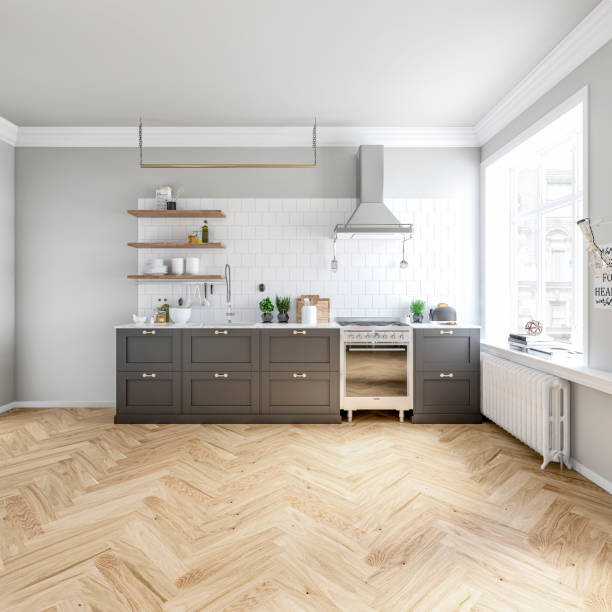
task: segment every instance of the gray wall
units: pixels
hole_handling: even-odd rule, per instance
[[[356,148],[322,148],[317,169],[255,170],[139,169],[136,150],[122,149],[18,148],[16,157],[17,197],[17,301],[20,310],[17,319],[17,399],[27,401],[114,401],[114,324],[125,322],[136,309],[136,285],[124,277],[134,266],[135,254],[125,243],[136,238],[137,221],[124,212],[136,206],[137,197],[151,197],[157,185],[183,186],[183,197],[354,197],[356,193]],[[471,202],[475,225],[477,221],[479,149],[387,150],[386,193],[387,197],[426,198],[464,198]],[[309,149],[171,149],[146,151],[146,161],[263,161],[308,160]],[[466,275],[468,286],[473,287],[474,301],[478,301],[478,261]]]
[[[589,158],[588,187],[589,191],[588,214],[594,219],[612,215],[612,41],[586,61],[508,126],[482,147],[482,160],[487,158],[543,116],[586,85],[589,85]],[[572,385],[572,434],[573,456],[585,466],[612,482],[612,446],[609,439],[612,428],[612,395],[605,394],[577,385]],[[589,366],[612,371],[612,310],[598,310],[589,306]],[[612,242],[612,227],[598,228],[598,237],[603,242]]]
[[[15,399],[15,148],[0,140],[0,298],[2,306],[2,313],[0,317],[0,407],[9,403]]]

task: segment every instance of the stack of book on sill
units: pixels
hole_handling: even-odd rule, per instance
[[[559,349],[558,345],[552,337],[544,335],[533,336],[525,333],[510,333],[508,337],[508,341],[510,348],[537,356],[550,358],[554,353],[554,351]]]

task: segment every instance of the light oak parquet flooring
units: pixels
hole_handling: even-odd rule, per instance
[[[0,416],[0,610],[138,610],[352,610],[612,610],[612,497],[573,471],[560,474],[556,465],[540,471],[540,457],[494,425],[401,425],[393,415],[359,413],[350,425],[112,425],[113,411],[97,409],[21,409]]]

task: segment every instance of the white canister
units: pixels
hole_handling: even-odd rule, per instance
[[[185,269],[187,275],[198,275],[200,267],[200,259],[196,257],[187,257],[186,260]]]
[[[185,262],[184,258],[171,258],[171,273],[174,275],[183,275],[185,271]]]
[[[301,312],[302,324],[307,325],[317,325],[317,309],[316,305],[310,305],[310,304],[307,298],[304,301]]]

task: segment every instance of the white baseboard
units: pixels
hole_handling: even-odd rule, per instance
[[[17,404],[17,402],[13,402],[0,406],[0,413],[6,412],[14,408],[18,407]]]
[[[573,469],[582,475],[586,478],[599,486],[608,492],[612,494],[612,482],[603,477],[582,464],[576,460],[572,458],[572,465]]]
[[[115,402],[103,401],[26,401],[16,401],[0,407],[0,413],[17,408],[115,408]]]

